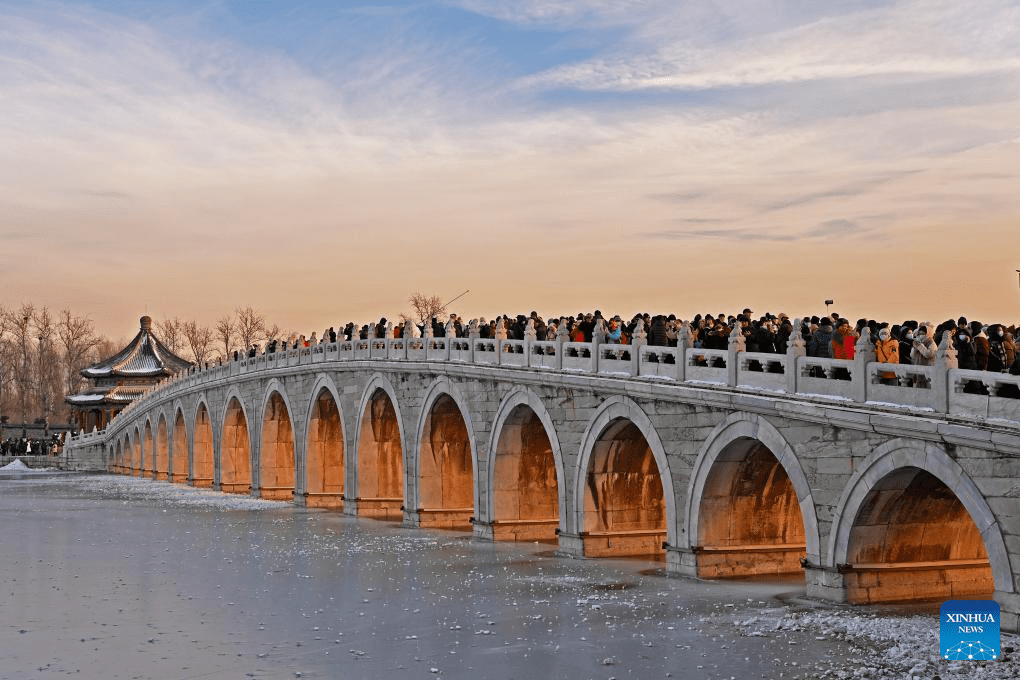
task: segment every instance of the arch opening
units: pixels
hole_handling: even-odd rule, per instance
[[[325,387],[319,393],[315,400],[309,421],[306,463],[305,505],[311,507],[322,507],[339,510],[343,510],[345,469],[343,428],[339,409],[331,393]]]
[[[165,418],[160,418],[156,435],[155,458],[155,479],[160,480],[167,480],[169,477],[169,434]]]
[[[192,476],[189,481],[192,486],[200,488],[212,488],[214,481],[215,466],[213,434],[210,416],[205,403],[199,405],[196,415],[193,433],[193,445]]]
[[[666,540],[666,507],[661,475],[648,441],[635,424],[624,418],[617,418],[605,427],[594,445],[586,473],[581,537],[585,556],[594,557],[611,556],[618,557],[635,556],[664,559],[663,544]]]
[[[839,565],[845,573],[848,601],[857,604],[898,601],[991,598],[994,588],[993,574],[983,538],[972,518],[960,500],[945,483],[929,472],[915,467],[905,467],[891,472],[881,479],[867,495],[858,512],[851,530],[846,565]]]
[[[131,468],[130,472],[132,476],[142,476],[142,451],[141,438],[137,428],[134,433],[134,437],[131,444],[132,449],[131,456]]]
[[[146,421],[142,438],[141,447],[141,458],[140,476],[152,477],[154,469],[154,437],[150,422]]]
[[[387,520],[402,520],[404,466],[399,424],[394,406],[388,394],[383,389],[376,389],[366,407],[360,424],[357,457],[358,486],[356,503],[358,515]]]
[[[265,408],[262,424],[258,495],[263,498],[273,500],[292,500],[295,487],[295,449],[292,423],[284,400],[278,392],[273,392]]]
[[[694,546],[698,576],[705,578],[749,577],[770,574],[803,574],[800,560],[806,557],[805,527],[796,491],[784,467],[768,447],[758,440],[744,437],[736,439],[725,447],[713,464],[706,481],[698,515],[698,546]]]
[[[554,455],[549,437],[541,420],[532,408],[522,404],[514,408],[501,428],[494,457],[492,534],[494,540],[557,542],[556,530],[559,525],[559,489]]]
[[[474,478],[471,439],[463,416],[455,401],[448,395],[443,394],[434,402],[424,422],[419,453],[420,497],[421,507],[417,509],[420,526],[427,527],[464,530],[472,530],[470,520],[474,513]]]
[[[117,473],[121,472],[122,462],[122,449],[121,442],[117,441],[115,446],[113,458],[110,465],[110,471]]]
[[[248,428],[244,412],[237,398],[232,398],[228,404],[224,418],[221,452],[221,469],[220,490],[229,493],[250,493],[251,487],[250,441]]]
[[[186,425],[182,411],[177,411],[172,435],[171,476],[172,481],[182,483],[187,480],[188,470],[188,455],[187,436]]]

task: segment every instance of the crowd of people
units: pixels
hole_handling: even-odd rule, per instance
[[[60,449],[60,440],[59,435],[54,435],[48,440],[35,438],[13,437],[0,441],[0,456],[50,455],[56,455]]]
[[[627,345],[634,342],[636,334],[646,344],[652,346],[676,346],[682,336],[694,348],[726,349],[737,327],[744,341],[745,351],[784,354],[796,332],[803,339],[807,356],[852,360],[865,327],[879,363],[933,365],[939,345],[946,331],[950,332],[960,368],[966,369],[1020,374],[1020,354],[1016,350],[1017,326],[968,320],[962,317],[937,324],[907,320],[897,324],[861,318],[852,324],[837,314],[803,317],[798,328],[793,328],[796,321],[784,313],[755,316],[749,308],[739,314],[699,314],[689,321],[680,320],[674,315],[636,314],[627,321],[618,315],[603,315],[600,310],[545,320],[536,312],[514,316],[502,315],[488,321],[483,317],[466,322],[455,313],[442,320],[436,317],[425,323],[405,322],[394,324],[383,318],[377,323],[360,325],[350,321],[338,331],[332,327],[325,330],[320,339],[314,331],[309,338],[295,335],[286,340],[272,340],[263,348],[251,346],[248,356],[328,342],[390,337],[399,338],[408,333],[413,337],[465,337],[550,340],[563,339],[574,342],[590,342],[597,334],[603,343]],[[883,381],[896,381],[895,372],[883,372],[880,376]]]

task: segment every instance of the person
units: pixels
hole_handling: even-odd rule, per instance
[[[991,372],[1005,372],[1011,368],[1015,359],[1015,348],[1012,340],[1006,336],[1005,329],[1000,323],[989,327],[989,353],[987,370]]]
[[[622,340],[622,326],[615,316],[608,322],[608,332],[606,338],[607,344],[621,344]]]
[[[855,355],[855,348],[854,344],[857,337],[854,330],[850,325],[848,319],[842,318],[837,322],[836,328],[832,338],[832,357],[836,359],[847,360],[852,360]]]
[[[900,364],[900,358],[899,356],[900,344],[898,340],[893,337],[889,328],[885,327],[879,330],[878,335],[878,340],[875,344],[876,361],[880,363],[895,364]],[[881,371],[878,375],[881,382],[888,385],[897,385],[898,383],[895,371]]]
[[[664,316],[660,315],[656,315],[651,321],[650,329],[648,330],[647,341],[648,346],[668,346],[668,341],[666,321]]]
[[[811,336],[808,344],[807,351],[808,356],[822,358],[834,358],[832,353],[834,333],[832,328],[831,321],[828,317],[823,317],[817,330]]]
[[[977,365],[974,345],[967,324],[957,326],[953,335],[953,346],[957,353],[958,368],[968,370],[977,370]]]
[[[989,350],[989,342],[985,327],[978,321],[973,321],[970,325],[972,339],[974,348],[975,362],[977,369],[982,371],[987,370]]]
[[[926,366],[930,366],[934,365],[937,351],[937,347],[930,333],[930,322],[920,325],[917,332],[914,336],[911,352],[911,363],[915,365]]]

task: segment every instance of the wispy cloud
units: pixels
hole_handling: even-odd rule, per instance
[[[641,233],[642,238],[654,240],[678,240],[701,239],[754,242],[786,242],[790,243],[824,239],[827,240],[843,238],[859,235],[866,230],[856,221],[845,219],[831,219],[811,228],[792,232],[773,227],[753,229],[749,228],[715,229],[669,230]],[[684,220],[689,223],[715,222],[724,220]]]
[[[775,212],[798,206],[806,205],[823,201],[828,199],[860,196],[900,178],[915,174],[918,170],[905,170],[892,173],[888,173],[873,177],[864,177],[850,184],[820,191],[787,197],[767,204],[762,207],[762,212]]]
[[[997,72],[1015,72],[1020,66],[1020,13],[1014,2],[995,0],[965,5],[934,0],[914,0],[856,11],[848,11],[793,25],[772,21],[775,30],[763,33],[760,28],[740,26],[736,32],[722,32],[726,39],[705,45],[696,37],[700,28],[728,20],[729,16],[696,16],[692,25],[688,9],[680,4],[662,21],[651,21],[640,26],[629,40],[606,50],[603,55],[583,62],[563,65],[521,80],[521,88],[567,87],[588,90],[698,90],[796,83],[806,81],[903,76],[921,77],[975,75]],[[793,5],[776,4],[777,15],[789,17]]]
[[[607,301],[623,295],[617,280],[580,278],[563,261],[639,263],[652,295],[668,302],[677,259],[690,245],[795,259],[835,243],[859,258],[871,257],[858,243],[881,241],[895,260],[931,263],[941,254],[917,255],[920,244],[980,230],[1001,241],[1014,231],[1020,204],[1014,181],[1020,174],[1019,8],[1005,0],[960,4],[931,0],[805,3],[728,0],[706,3],[529,0],[449,3],[479,14],[473,31],[461,31],[465,13],[427,2],[386,13],[308,6],[250,19],[258,26],[220,31],[224,12],[250,11],[239,5],[211,2],[193,17],[169,0],[158,19],[121,16],[80,3],[22,4],[0,8],[0,220],[11,248],[4,294],[27,298],[40,237],[59,260],[94,257],[96,286],[131,280],[134,296],[172,295],[214,317],[225,309],[209,292],[233,302],[257,291],[283,314],[294,314],[294,290],[302,290],[301,309],[335,309],[334,277],[354,292],[344,314],[376,316],[422,285],[456,293],[469,285],[483,314],[549,297],[549,289]],[[556,66],[531,70],[515,39],[550,35],[585,48],[556,52]],[[51,273],[53,292],[93,299],[69,270]],[[492,277],[493,266],[513,274],[513,290]],[[693,262],[690,276],[710,275],[712,265]],[[142,266],[157,251],[167,267]]]

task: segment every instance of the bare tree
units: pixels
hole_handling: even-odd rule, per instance
[[[242,347],[247,350],[254,344],[263,342],[266,338],[267,330],[265,317],[251,306],[241,308],[239,307],[235,309],[236,318],[235,329]]]
[[[65,387],[66,394],[74,394],[82,388],[82,380],[81,372],[90,362],[90,357],[101,341],[100,337],[96,335],[93,321],[87,316],[75,316],[68,307],[61,311],[59,319],[56,325],[56,332],[63,349],[63,356]]]
[[[167,319],[156,323],[156,331],[158,336],[165,346],[177,355],[184,348],[185,340],[183,330],[184,323],[178,317],[171,319]]]
[[[411,305],[414,315],[417,316],[420,323],[430,320],[433,316],[440,316],[444,314],[446,310],[446,305],[442,302],[442,298],[436,295],[428,296],[417,291],[410,296],[408,300]]]
[[[209,358],[212,353],[214,338],[214,333],[209,327],[200,325],[194,321],[188,321],[183,324],[183,334],[191,351],[196,364],[202,364]]]
[[[223,344],[223,359],[229,359],[234,347],[235,338],[237,330],[235,322],[229,314],[217,320],[215,328],[216,337]]]
[[[12,337],[10,332],[11,324],[8,311],[0,306],[0,441],[3,441],[2,428],[8,417],[4,415],[8,393],[8,385],[14,385],[17,355]]]
[[[60,362],[55,348],[54,337],[56,330],[51,314],[45,305],[37,309],[32,319],[34,335],[38,342],[36,353],[35,384],[35,394],[38,410],[48,427],[50,417],[57,409],[60,396],[59,405],[63,404],[62,397],[64,393]]]
[[[31,403],[34,377],[31,342],[32,320],[36,312],[34,305],[30,303],[23,303],[19,309],[7,311],[8,326],[12,341],[14,350],[13,381],[18,394],[18,403],[22,423],[27,422]]]

